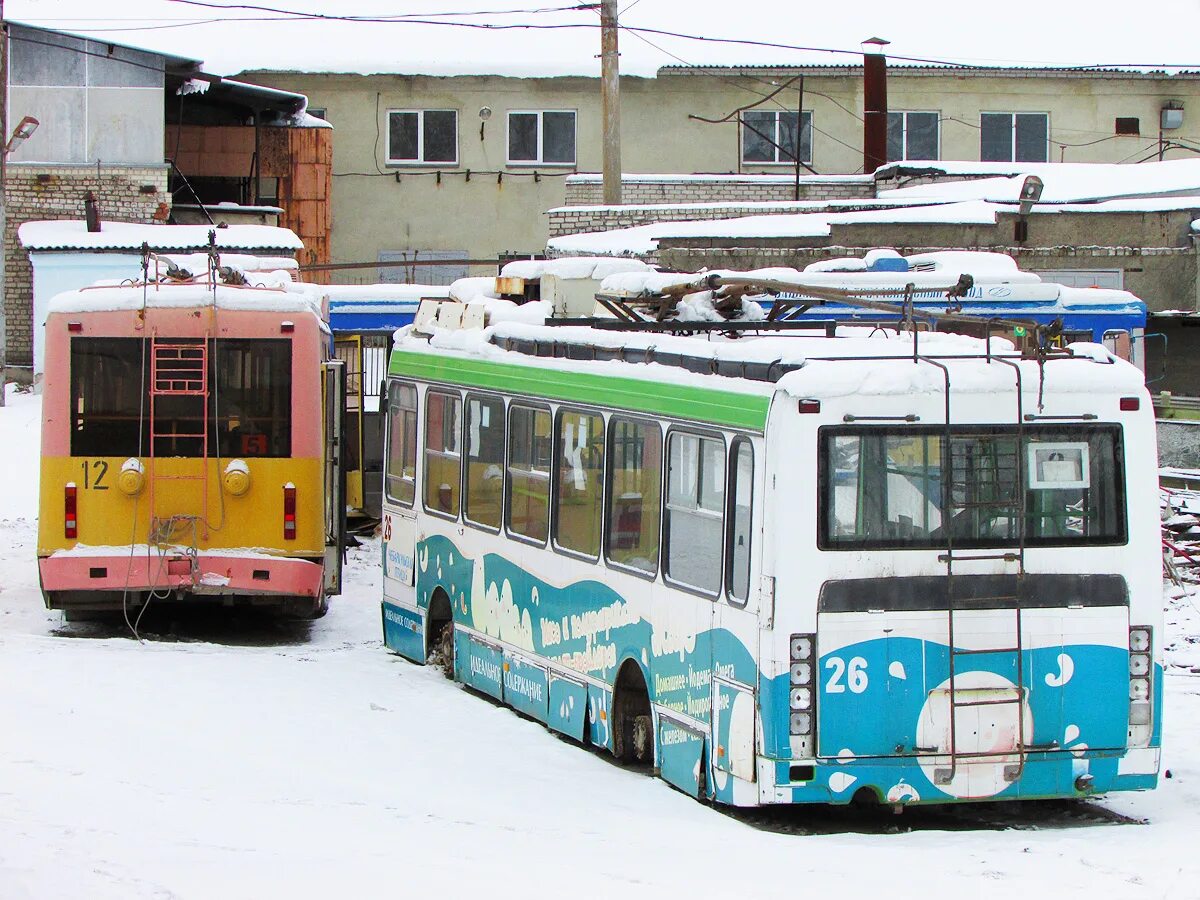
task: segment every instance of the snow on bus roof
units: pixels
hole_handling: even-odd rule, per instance
[[[292,230],[280,227],[257,225],[232,225],[221,227],[206,225],[166,225],[103,221],[99,232],[89,232],[83,220],[26,221],[18,229],[19,238],[25,250],[121,250],[140,251],[144,242],[153,252],[176,251],[201,251],[209,247],[209,234],[215,232],[218,249],[243,250],[299,250],[304,245]]]
[[[744,335],[734,340],[715,335],[687,336],[505,321],[483,329],[433,329],[430,338],[415,334],[411,325],[396,332],[396,349],[420,352],[448,352],[533,368],[601,374],[765,396],[780,389],[796,397],[831,397],[861,394],[942,393],[945,384],[942,370],[935,366],[912,364],[912,337],[869,327],[839,327],[836,339],[794,331],[786,334]],[[774,363],[795,368],[774,383],[733,377],[702,374],[652,362],[598,361],[533,356],[499,347],[492,341],[499,338],[568,342],[615,349],[643,350],[733,362]],[[1140,392],[1145,389],[1143,373],[1094,343],[1070,344],[1079,361],[1052,362],[1044,367],[1044,393]],[[1012,392],[1013,369],[986,362],[984,340],[952,333],[928,332],[918,338],[922,353],[943,359],[961,357],[953,364],[955,392]],[[1026,391],[1037,391],[1039,373],[1034,360],[1020,364],[1027,368]],[[1001,338],[991,338],[992,353],[1013,354],[1013,343]]]
[[[218,284],[215,290],[209,285],[201,283],[167,284],[148,286],[98,287],[65,292],[52,298],[48,306],[48,314],[138,310],[145,306],[151,308],[190,308],[216,305],[219,309],[254,311],[309,313],[321,318],[319,293],[312,288],[319,286],[297,284],[279,288],[239,287]]]

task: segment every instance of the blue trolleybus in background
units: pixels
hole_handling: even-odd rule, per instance
[[[619,760],[648,764],[671,785],[698,797],[736,806],[871,801],[895,805],[1085,796],[1155,787],[1162,723],[1162,609],[1153,413],[1141,372],[1095,343],[1032,350],[964,335],[845,326],[828,335],[756,324],[505,322],[495,309],[486,328],[440,327],[436,316],[399,334],[387,368],[382,627],[387,648],[419,664],[439,662],[450,677]],[[675,292],[678,313],[702,290],[707,304],[727,290],[721,277]]]

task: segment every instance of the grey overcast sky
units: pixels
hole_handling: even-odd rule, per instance
[[[598,73],[599,19],[595,10],[570,9],[571,0],[249,0],[241,8],[232,0],[191,3],[162,0],[6,0],[5,13],[10,19],[204,60],[209,71],[226,75],[247,69],[409,73],[590,74]],[[621,35],[622,72],[650,76],[659,66],[677,64],[841,64],[858,62],[861,40],[875,35],[889,40],[888,55],[993,65],[1125,65],[1154,68],[1169,66],[1200,67],[1200,0],[1145,0],[1141,4],[1067,0],[1011,0],[1001,3],[976,3],[953,0],[902,3],[860,0],[852,4],[772,0],[620,0],[622,26],[702,36],[851,51],[847,54],[717,43],[628,30]],[[489,30],[408,22],[364,22],[300,21],[267,9],[337,16],[414,17],[446,22],[543,27]]]

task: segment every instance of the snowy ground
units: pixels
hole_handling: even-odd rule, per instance
[[[642,774],[629,772],[382,649],[379,638],[377,546],[354,551],[346,590],[325,619],[310,626],[204,617],[157,619],[153,638],[140,644],[116,630],[66,624],[42,608],[34,563],[38,398],[12,394],[0,422],[0,897],[235,897],[364,895],[527,896],[795,896],[834,891],[845,897],[1193,898],[1200,895],[1200,643],[1200,614],[1195,596],[1170,600],[1165,765],[1173,775],[1154,793],[1123,795],[1098,803],[1021,806],[978,821],[912,809],[899,817],[808,808],[783,815],[725,816]]]

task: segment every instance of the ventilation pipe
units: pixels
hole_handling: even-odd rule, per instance
[[[87,191],[85,198],[85,215],[87,231],[90,233],[96,233],[101,231],[101,226],[96,195],[91,191]]]
[[[873,36],[862,43],[864,55],[864,115],[863,172],[868,175],[887,163],[887,128],[888,112],[886,59],[882,49],[890,42]]]

